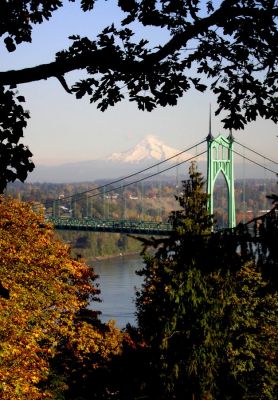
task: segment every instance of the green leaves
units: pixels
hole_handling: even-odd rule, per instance
[[[0,194],[4,190],[8,182],[12,182],[18,179],[23,182],[26,178],[28,173],[34,169],[34,165],[31,160],[32,154],[29,149],[20,142],[20,141],[23,136],[23,131],[27,124],[27,120],[29,117],[29,113],[23,109],[21,105],[17,102],[23,103],[26,99],[22,96],[17,96],[16,92],[10,90],[6,90],[2,87],[0,87]]]

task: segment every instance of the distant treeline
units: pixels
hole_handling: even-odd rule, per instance
[[[154,180],[126,186],[124,182],[108,186],[108,181],[57,184],[51,183],[24,183],[16,182],[8,186],[5,194],[24,201],[30,201],[43,204],[45,208],[45,215],[55,214],[65,218],[75,217],[80,218],[92,217],[98,219],[104,218],[119,219],[136,219],[166,221],[170,212],[178,207],[175,198],[181,190],[181,183],[173,179],[166,181]],[[62,239],[70,244],[74,253],[86,257],[92,257],[139,251],[141,245],[132,238],[120,234],[77,232],[58,232]],[[235,195],[237,223],[247,221],[271,208],[271,201],[265,197],[277,191],[277,184],[275,179],[270,180],[257,179],[235,180]],[[221,228],[227,226],[227,190],[223,177],[216,182],[214,194],[214,212],[217,223]],[[77,195],[84,192],[82,196]],[[104,189],[102,185],[107,185]]]

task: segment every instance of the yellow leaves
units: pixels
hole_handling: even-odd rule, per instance
[[[44,389],[38,389],[37,384],[45,380],[49,371],[50,360],[55,357],[60,342],[77,334],[74,329],[74,319],[77,311],[82,307],[86,306],[89,294],[95,295],[95,289],[89,281],[91,275],[90,268],[69,258],[68,247],[54,239],[54,234],[50,227],[41,228],[42,217],[33,212],[29,205],[18,201],[1,197],[0,208],[0,281],[10,292],[10,300],[0,298],[0,332],[1,340],[0,355],[1,359],[0,368],[0,380],[2,384],[0,391],[0,400],[39,400],[51,395]],[[80,341],[80,351],[89,351],[94,348],[85,340],[83,349]],[[102,340],[101,335],[96,334],[95,338],[96,344]],[[100,346],[96,345],[95,351],[101,352]]]
[[[89,358],[91,361],[91,365],[95,368],[99,367],[99,362],[107,361],[111,359],[112,356],[120,354],[122,350],[122,345],[126,335],[116,328],[113,321],[110,321],[107,325],[97,328],[85,322],[81,322],[74,326],[74,330],[71,335],[67,346],[72,352],[76,358],[81,362],[84,360]]]

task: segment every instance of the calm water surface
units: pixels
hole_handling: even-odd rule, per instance
[[[93,266],[95,271],[99,276],[97,282],[101,291],[100,298],[102,299],[102,303],[92,303],[91,308],[102,311],[101,320],[106,323],[109,320],[115,320],[118,327],[123,328],[128,322],[135,326],[136,322],[134,313],[135,311],[135,306],[134,302],[135,296],[135,288],[140,289],[142,282],[142,277],[137,276],[135,272],[143,267],[143,262],[141,257],[138,255],[136,256],[124,256],[105,260],[90,262],[89,264]]]

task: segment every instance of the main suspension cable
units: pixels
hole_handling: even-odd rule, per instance
[[[91,192],[98,191],[104,188],[118,183],[126,180],[143,173],[167,162],[181,155],[206,142],[206,139],[194,145],[164,160],[154,164],[139,171],[133,173],[121,178],[119,178],[110,182],[96,187],[91,189],[87,190],[71,195],[64,197],[61,199],[58,198],[45,202],[44,205],[55,202],[62,201],[70,199],[76,199],[79,197],[81,197],[86,194]],[[176,164],[172,167],[165,169],[165,171],[179,165],[183,163],[183,162],[177,164]],[[196,155],[192,158],[196,158],[197,156]],[[108,191],[111,191],[116,189],[112,189]],[[205,152],[201,153],[199,154],[204,154]],[[155,174],[153,175],[149,175],[151,176],[155,176]],[[99,195],[98,193],[95,195]],[[94,196],[90,196],[88,197],[92,197]],[[162,173],[163,171],[159,172]]]

